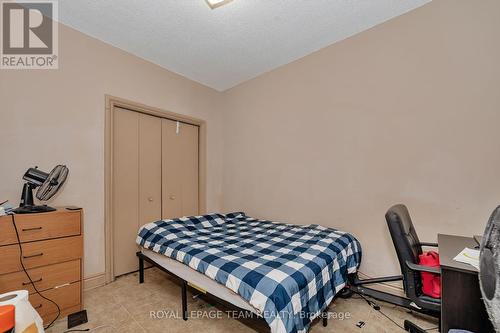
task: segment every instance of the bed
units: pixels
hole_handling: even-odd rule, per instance
[[[141,279],[143,279],[143,260],[148,261],[183,280],[183,313],[185,313],[185,289],[187,283],[197,286],[214,296],[241,309],[252,312],[264,319],[273,333],[307,332],[313,320],[326,310],[338,292],[346,286],[348,275],[356,272],[361,260],[361,246],[353,236],[347,233],[317,225],[295,225],[255,219],[242,213],[214,214],[159,221],[144,225],[138,232],[137,243],[143,248],[139,254]]]

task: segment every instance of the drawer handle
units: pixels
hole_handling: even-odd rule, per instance
[[[41,252],[36,254],[25,256],[23,256],[23,259],[27,259],[41,256],[44,254]]]
[[[40,304],[36,306],[35,305],[34,309],[38,309],[42,307],[42,304]]]
[[[22,285],[24,286],[29,285],[32,283],[30,282],[23,282]],[[42,278],[37,279],[39,280],[33,280],[33,283],[41,282],[42,280]]]
[[[24,232],[29,231],[40,230],[42,229],[41,225],[40,227],[27,228],[23,228],[22,231]]]

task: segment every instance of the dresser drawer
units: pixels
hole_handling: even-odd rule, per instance
[[[66,286],[55,289],[51,289],[41,293],[42,295],[56,302],[61,310],[80,304],[81,297],[80,282],[76,282]],[[51,302],[43,298],[37,294],[33,294],[29,296],[29,300],[32,305],[35,309],[40,315],[40,316],[45,317],[49,314],[57,313],[57,307]]]
[[[83,253],[82,236],[75,236],[56,239],[22,244],[23,252],[23,263],[27,269],[78,259],[82,257]],[[4,274],[8,273],[21,271],[22,267],[20,263],[20,252],[17,244],[0,247],[0,256],[2,263],[0,266],[0,274]]]
[[[71,261],[30,269],[29,268],[28,272],[32,280],[39,291],[43,291],[63,284],[76,282],[80,280],[81,271],[80,260]],[[35,292],[35,291],[24,271],[20,271],[18,272],[0,275],[0,294],[10,291],[23,289],[28,290],[30,294]]]
[[[75,235],[80,235],[81,231],[81,211],[58,211],[56,212],[34,214],[18,214],[14,216],[17,228],[21,242],[28,242]],[[5,245],[16,244],[17,240],[14,228],[12,222],[12,216],[4,216],[0,218],[0,246]]]

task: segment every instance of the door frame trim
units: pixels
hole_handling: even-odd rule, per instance
[[[114,253],[113,240],[113,210],[112,206],[113,190],[113,151],[114,147],[113,142],[113,116],[116,108],[122,108],[141,113],[194,125],[199,127],[199,150],[198,155],[199,171],[199,214],[206,213],[206,158],[207,154],[206,147],[206,121],[196,118],[149,106],[122,98],[109,95],[105,95],[105,109],[104,176],[104,191],[105,195],[104,214],[105,250],[105,280],[107,284],[114,280],[113,257]]]

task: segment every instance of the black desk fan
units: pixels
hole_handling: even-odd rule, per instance
[[[33,194],[33,190],[38,187],[36,194],[36,198],[41,201],[46,201],[54,196],[64,183],[69,172],[68,168],[64,165],[58,165],[49,173],[43,172],[36,167],[34,168],[29,168],[24,175],[23,178],[26,182],[23,187],[19,208],[15,209],[13,213],[20,214],[38,213],[55,211],[55,208],[45,205],[34,205]]]
[[[500,332],[500,206],[498,206],[491,215],[486,227],[480,246],[480,261],[479,280],[484,303],[490,319],[496,331]]]

